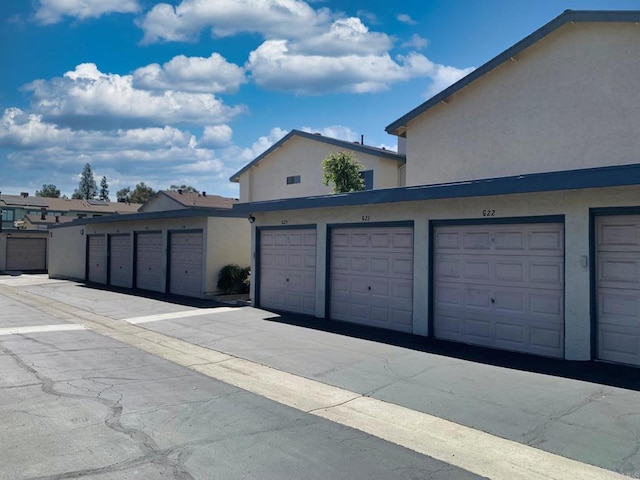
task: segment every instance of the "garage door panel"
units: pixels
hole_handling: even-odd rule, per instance
[[[433,235],[444,240],[435,245],[434,258],[435,268],[434,291],[434,335],[439,338],[511,350],[554,356],[562,356],[564,338],[563,279],[562,224],[532,224],[490,225],[455,225],[436,227]]]
[[[109,241],[109,285],[128,288],[131,288],[132,271],[131,266],[132,262],[131,253],[131,239],[129,235],[112,235]]]
[[[330,300],[330,312],[332,318],[377,327],[411,332],[412,328],[413,288],[413,229],[409,227],[377,227],[334,228],[331,239]]]
[[[596,232],[597,256],[596,261],[597,277],[597,354],[600,359],[640,366],[640,215],[621,215],[619,216],[605,216],[596,218]]]
[[[170,247],[169,256],[169,292],[173,294],[181,295],[199,298],[203,296],[204,246],[204,235],[202,231],[189,231],[185,232],[169,232],[169,243]]]
[[[6,252],[6,270],[13,271],[45,271],[47,268],[46,256],[47,252],[47,238],[11,238],[7,237]]]
[[[140,233],[136,235],[136,288],[160,292],[164,292],[163,275],[163,265],[164,261],[162,232],[153,232],[151,233]]]
[[[633,252],[599,252],[597,263],[598,269],[598,282],[601,287],[620,288],[640,289],[640,254]]]
[[[598,218],[597,233],[598,251],[603,252],[607,251],[610,252],[620,251],[625,252],[640,252],[640,226],[636,215],[630,215],[626,216],[604,217]]]
[[[101,284],[107,284],[107,246],[106,237],[102,235],[92,235],[88,237],[88,281]]]
[[[598,313],[600,326],[610,324],[631,327],[636,327],[640,329],[638,318],[640,318],[640,299],[637,291],[633,290],[611,289],[599,289],[598,304]]]
[[[316,236],[315,229],[261,231],[260,236],[260,261],[259,302],[262,307],[308,314],[315,314],[315,298],[316,282],[315,278]]]

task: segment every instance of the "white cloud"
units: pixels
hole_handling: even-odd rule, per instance
[[[157,4],[143,17],[137,21],[144,32],[143,43],[151,43],[159,41],[194,41],[203,29],[210,28],[214,36],[228,36],[240,32],[256,32],[268,38],[296,35],[302,36],[314,30],[316,26],[328,21],[329,14],[326,9],[315,10],[302,0],[219,0],[206,2],[199,0],[183,0],[176,7],[166,3]]]
[[[261,136],[249,147],[243,148],[234,145],[220,152],[221,157],[225,159],[225,163],[229,168],[227,178],[237,171],[241,167],[253,160],[286,135],[289,131],[276,127],[271,129],[267,135]]]
[[[142,181],[157,189],[166,188],[173,183],[183,183],[193,185],[202,190],[216,191],[225,190],[230,167],[225,167],[226,162],[236,162],[236,157],[229,159],[228,155],[218,156],[214,150],[201,147],[191,133],[168,126],[157,128],[118,129],[107,131],[85,130],[75,130],[45,122],[40,115],[30,114],[16,108],[5,109],[0,121],[0,147],[13,149],[6,158],[14,170],[28,171],[34,189],[45,183],[54,183],[65,193],[69,195],[77,185],[77,176],[86,162],[92,165],[96,178],[106,174],[113,194],[124,186],[133,186]]]
[[[417,24],[417,22],[411,18],[411,16],[407,14],[398,14],[396,18],[399,21],[406,24],[413,25]]]
[[[201,93],[192,93],[168,90],[163,92],[155,92],[133,88],[132,75],[120,75],[100,72],[94,63],[80,64],[75,70],[65,73],[63,77],[50,80],[36,80],[23,88],[33,92],[32,106],[35,111],[49,121],[53,120],[59,124],[82,128],[107,129],[117,126],[145,126],[181,123],[217,124],[226,122],[245,110],[243,106],[228,107],[213,95]]]
[[[37,0],[34,16],[37,21],[43,24],[51,24],[59,22],[66,16],[77,18],[83,20],[90,18],[96,18],[109,13],[135,13],[139,11],[140,7],[137,0]]]
[[[318,54],[324,56],[355,54],[375,54],[384,52],[392,48],[392,41],[385,33],[370,32],[359,18],[352,17],[337,20],[331,24],[330,28],[322,34],[312,35],[293,44],[292,49],[298,53],[311,54]]]
[[[152,64],[136,69],[133,73],[133,88],[157,90],[176,90],[186,92],[215,93],[235,93],[241,84],[246,82],[245,74],[243,68],[228,62],[219,53],[212,53],[210,57],[187,57],[183,55],[176,56],[161,66],[157,64]]]
[[[424,95],[426,98],[430,98],[448,87],[473,71],[476,68],[470,68],[460,69],[450,66],[438,65],[434,65],[434,69],[430,76],[432,82],[428,87]]]
[[[420,50],[426,48],[428,45],[428,40],[424,38],[417,34],[413,34],[409,40],[401,44],[402,47],[408,47]]]
[[[416,53],[398,57],[398,63],[386,53],[375,55],[358,55],[330,56],[297,54],[290,51],[288,42],[284,40],[268,40],[250,54],[247,67],[256,83],[268,89],[279,90],[288,90],[304,94],[314,94],[330,92],[350,92],[355,93],[374,92],[387,89],[390,83],[408,79],[413,77],[426,76],[433,70],[433,63],[423,56]]]
[[[348,127],[339,125],[332,125],[334,126],[329,126],[319,129],[315,129],[311,127],[302,127],[301,130],[309,133],[319,133],[324,136],[328,137],[352,142],[360,139],[359,135]]]
[[[230,126],[222,124],[224,125],[206,126],[204,128],[202,137],[198,145],[205,146],[211,146],[211,147],[227,145],[231,143],[233,132]]]

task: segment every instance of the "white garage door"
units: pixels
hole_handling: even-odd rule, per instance
[[[44,238],[11,238],[7,237],[6,256],[6,270],[11,271],[45,271],[47,268],[46,262],[47,240]]]
[[[163,263],[163,255],[162,232],[146,232],[136,234],[136,288],[161,292],[165,292],[162,269]]]
[[[132,272],[131,239],[129,234],[124,234],[120,235],[111,235],[109,238],[109,284],[115,286],[130,288],[132,285]]]
[[[331,235],[330,300],[330,315],[332,319],[412,333],[413,292],[413,228],[409,226],[395,227],[334,228]]]
[[[315,311],[316,276],[316,229],[289,229],[287,230],[262,230],[260,234],[260,265],[259,302],[261,307],[313,315]]]
[[[107,276],[106,237],[103,235],[92,235],[88,237],[88,252],[87,256],[88,260],[87,269],[87,281],[102,284],[106,284]]]
[[[563,357],[564,346],[563,267],[564,262],[563,225],[559,223],[437,226],[434,232],[434,337],[503,349],[554,357]]]
[[[201,230],[196,232],[181,232],[171,233],[169,238],[170,246],[170,275],[169,292],[175,294],[202,298],[203,290],[202,280],[203,278],[203,234]]]
[[[640,366],[640,215],[600,216],[596,221],[597,269],[597,355],[600,359]]]

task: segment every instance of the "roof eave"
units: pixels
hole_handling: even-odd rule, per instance
[[[564,12],[526,37],[439,93],[390,124],[384,129],[387,133],[398,136],[403,136],[406,132],[407,123],[441,102],[445,101],[454,94],[467,86],[479,78],[520,53],[527,48],[554,31],[568,23],[581,22],[640,22],[640,11],[601,11],[565,10]]]

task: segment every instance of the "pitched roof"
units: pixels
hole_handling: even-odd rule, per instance
[[[55,216],[50,214],[46,215],[44,221],[40,214],[28,214],[23,218],[33,225],[50,225],[54,224],[70,222],[76,219],[78,217],[64,215],[60,216]]]
[[[640,21],[640,11],[594,11],[566,10],[560,15],[469,74],[443,91],[439,93],[387,126],[385,130],[391,134],[401,136],[405,134],[407,124],[415,118],[467,86],[480,77],[491,71],[543,38],[568,23],[597,23],[610,22],[614,23],[625,22],[635,23]]]
[[[182,191],[167,190],[163,190],[157,193],[162,194],[167,196],[185,207],[218,208],[224,208],[231,209],[233,205],[239,201],[238,199],[224,197],[217,195],[209,195],[205,193],[198,193]]]
[[[230,181],[235,182],[239,182],[239,177],[245,172],[283,145],[293,137],[300,137],[332,145],[341,148],[399,161],[405,161],[406,157],[393,151],[366,145],[356,142],[351,142],[324,136],[318,133],[310,133],[294,129],[240,170],[230,177]]]
[[[105,214],[122,213],[134,213],[140,208],[141,204],[131,203],[111,202],[107,202],[96,200],[85,200],[58,198],[28,196],[18,195],[0,195],[0,205],[4,205],[10,207],[17,207],[27,209],[31,208],[36,209],[46,208],[51,211]]]

